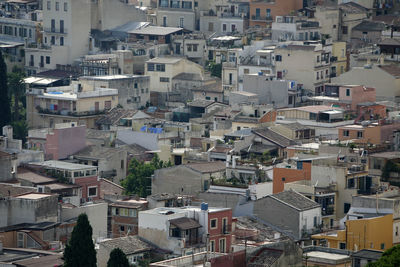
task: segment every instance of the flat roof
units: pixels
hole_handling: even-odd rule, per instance
[[[34,193],[30,193],[22,195],[21,195],[14,198],[25,199],[32,199],[32,200],[45,198],[53,195],[49,194],[35,193]]]
[[[148,63],[159,63],[170,64],[174,64],[185,58],[182,57],[158,57],[151,59],[145,62]]]
[[[350,256],[348,255],[338,254],[334,253],[330,253],[319,251],[313,251],[305,253],[308,257],[310,257],[324,259],[335,260],[339,260],[350,259]]]
[[[92,169],[97,169],[97,167],[95,166],[90,166],[82,164],[72,163],[63,161],[51,160],[47,160],[49,161],[37,162],[32,162],[28,164],[32,165],[41,166],[51,168],[60,169],[73,170]]]
[[[180,28],[174,27],[166,27],[152,26],[148,26],[140,29],[129,31],[128,32],[128,33],[133,34],[154,35],[166,35],[175,33],[184,29]]]

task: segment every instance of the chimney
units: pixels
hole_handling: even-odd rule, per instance
[[[10,141],[11,140],[13,139],[13,130],[12,126],[8,125],[7,125],[2,128],[3,136],[7,137]]]

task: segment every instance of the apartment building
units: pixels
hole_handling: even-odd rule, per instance
[[[198,29],[198,23],[196,20],[196,10],[199,2],[192,0],[180,1],[172,0],[174,1],[162,0],[157,0],[157,11],[156,15],[157,19],[157,25],[165,27],[177,27],[192,31]]]
[[[303,7],[303,1],[299,0],[289,0],[285,1],[279,0],[273,1],[275,0],[250,0],[250,20],[249,25],[251,26],[266,27],[272,23],[275,20],[276,16],[292,15],[296,13],[296,11]]]
[[[277,78],[283,78],[289,80],[294,80],[304,88],[315,92],[315,94],[320,94],[323,90],[323,85],[330,81],[330,60],[331,54],[323,49],[323,45],[319,43],[307,42],[293,42],[291,43],[277,46],[274,52],[275,56],[275,65]]]
[[[128,5],[121,1],[109,0],[90,2],[82,0],[49,0],[43,2],[43,36],[41,42],[26,46],[26,58],[25,65],[28,75],[38,72],[51,69],[55,69],[57,64],[68,65],[73,63],[75,59],[87,54],[93,45],[90,35],[91,29],[105,30],[118,26],[130,20],[142,21],[146,20],[144,12],[133,6]]]
[[[393,132],[400,129],[400,124],[388,124],[376,122],[377,123],[364,122],[366,123],[359,124],[349,125],[338,128],[338,135],[340,141],[344,141],[351,140],[356,143],[367,144],[373,144],[378,145],[386,143],[390,143],[393,139]]]
[[[150,85],[149,87],[150,91],[161,92],[170,92],[172,89],[172,78],[179,74],[184,73],[191,73],[200,75],[204,77],[204,70],[202,66],[188,60],[184,58],[178,57],[157,57],[147,61],[145,67],[145,75],[150,76]]]
[[[115,107],[118,103],[118,89],[100,88],[89,86],[82,86],[82,83],[78,82],[67,86],[47,88],[48,89],[29,89],[26,94],[27,108],[27,120],[30,128],[39,128],[43,127],[52,128],[58,123],[74,122],[78,125],[85,125],[89,128],[94,128],[96,119],[106,111]]]
[[[319,23],[316,21],[307,20],[307,18],[300,17],[294,16],[277,16],[271,27],[272,33],[271,39],[279,41],[300,41],[315,40],[319,40],[321,36],[320,31]]]

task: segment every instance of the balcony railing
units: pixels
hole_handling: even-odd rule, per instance
[[[334,207],[330,206],[327,207],[321,209],[323,210],[321,212],[322,216],[329,216],[334,214]]]
[[[80,117],[89,116],[93,116],[98,115],[105,114],[105,112],[104,110],[94,111],[86,111],[80,112],[65,110],[56,110],[44,109],[39,107],[38,109],[37,107],[38,113],[43,114],[60,115],[65,116]]]
[[[67,34],[67,30],[65,28],[63,29],[49,28],[45,27],[47,28],[44,28],[44,32],[50,33],[63,34]]]
[[[223,234],[227,234],[231,233],[232,229],[231,225],[223,225],[221,233]]]
[[[269,22],[273,21],[273,18],[270,16],[260,16],[252,15],[251,18],[252,20],[259,21],[269,21]]]

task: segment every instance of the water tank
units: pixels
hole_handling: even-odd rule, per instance
[[[201,210],[203,211],[207,211],[208,209],[208,203],[202,202],[201,205]]]
[[[259,71],[261,72],[258,72],[259,77],[260,76],[263,76],[263,72]]]

